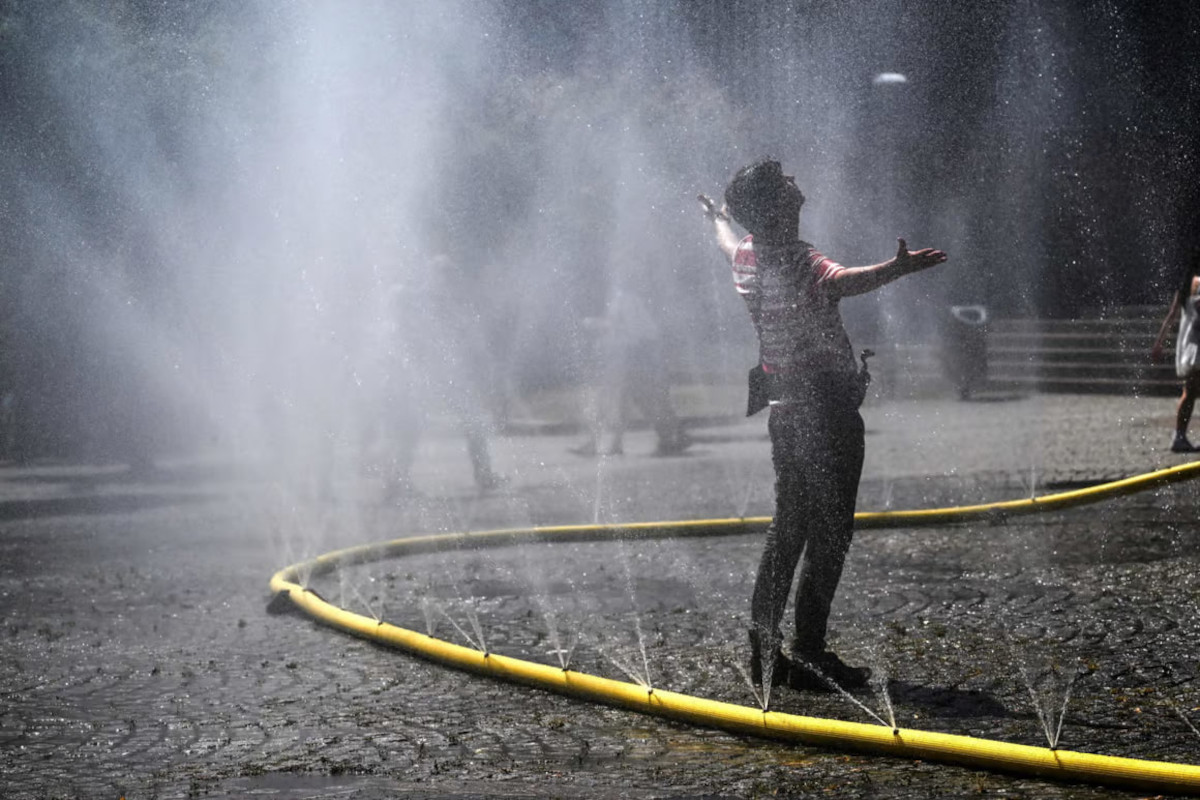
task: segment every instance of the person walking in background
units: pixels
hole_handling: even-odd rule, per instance
[[[411,472],[422,433],[433,415],[448,413],[464,436],[476,487],[482,492],[498,489],[508,481],[493,469],[489,440],[494,427],[482,385],[480,360],[487,357],[478,315],[471,300],[468,279],[450,256],[437,253],[408,277],[386,288],[379,299],[382,307],[376,324],[379,332],[374,351],[377,362],[368,366],[359,453],[366,471],[378,473],[383,480],[385,501],[394,501],[414,493]]]
[[[1176,316],[1180,316],[1176,347],[1176,375],[1183,380],[1183,389],[1177,402],[1175,430],[1170,448],[1172,452],[1196,452],[1197,448],[1188,440],[1187,433],[1197,394],[1200,389],[1200,369],[1197,364],[1197,357],[1200,346],[1200,322],[1197,305],[1200,300],[1200,252],[1193,250],[1189,267],[1174,293],[1167,313],[1151,351],[1151,359],[1156,362],[1163,359],[1163,345]]]
[[[587,458],[597,455],[601,437],[611,436],[606,455],[619,455],[624,453],[624,436],[632,411],[635,407],[654,428],[658,440],[654,455],[667,456],[682,454],[693,443],[671,405],[668,361],[660,328],[645,298],[636,293],[618,287],[611,296],[604,317],[584,319],[584,328],[593,335],[597,378],[592,405],[588,439],[571,451]]]
[[[848,665],[827,648],[828,617],[852,537],[854,511],[864,455],[864,423],[858,410],[866,390],[838,309],[839,298],[867,293],[903,276],[947,261],[946,253],[928,248],[910,252],[902,238],[895,257],[876,265],[847,268],[823,256],[799,237],[799,214],[806,198],[777,161],[764,160],[740,169],[726,189],[723,209],[701,195],[706,216],[714,223],[718,246],[731,261],[736,290],[744,297],[758,335],[760,364],[770,403],[769,429],[776,480],[776,507],[759,566],[751,602],[751,675],[758,685],[786,684],[798,689],[830,690],[830,680],[845,689],[862,688],[870,679],[870,670]],[[780,627],[793,579],[803,553],[795,604],[795,634],[788,657],[782,653]],[[750,234],[739,240],[729,224],[732,218]]]

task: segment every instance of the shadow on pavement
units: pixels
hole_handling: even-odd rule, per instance
[[[889,680],[888,689],[892,701],[925,709],[928,715],[955,718],[986,717],[995,718],[1019,718],[1023,715],[1013,713],[993,696],[977,690],[963,690],[947,687],[930,686],[899,680]]]
[[[73,487],[92,488],[101,485],[124,484],[155,485],[192,485],[240,478],[252,473],[252,468],[224,463],[190,463],[162,465],[139,469],[123,469],[116,465],[93,465],[64,462],[39,462],[30,466],[0,465],[0,480],[14,484],[66,484]]]
[[[1030,396],[1030,394],[1014,393],[979,393],[973,394],[968,398],[964,398],[963,402],[974,403],[1003,403],[1024,400]]]
[[[81,515],[95,515],[118,514],[204,502],[213,499],[211,495],[192,493],[148,494],[127,494],[86,495],[74,497],[57,497],[22,499],[0,501],[0,521],[7,521]]]

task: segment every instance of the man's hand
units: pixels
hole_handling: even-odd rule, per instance
[[[722,220],[727,222],[731,219],[725,207],[717,208],[714,201],[704,194],[699,194],[697,197],[703,208],[703,212],[710,221]]]
[[[1156,342],[1151,350],[1150,356],[1152,363],[1159,363],[1163,361],[1164,354],[1162,345],[1160,342]]]
[[[948,257],[945,252],[930,248],[926,248],[911,252],[908,250],[906,242],[903,238],[898,238],[898,250],[895,260],[897,267],[906,273],[915,272],[929,268],[946,261]]]
[[[704,194],[699,194],[697,198],[702,206],[703,213],[714,225],[717,242],[719,248],[732,263],[738,246],[738,240],[731,227],[731,217],[724,205],[718,210],[714,201]]]

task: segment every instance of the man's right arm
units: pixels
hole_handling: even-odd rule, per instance
[[[739,239],[732,229],[730,216],[725,208],[717,209],[714,202],[705,195],[699,195],[699,199],[703,207],[704,214],[713,222],[718,246],[732,264],[739,243]]]
[[[739,243],[739,239],[733,231],[728,218],[715,217],[714,224],[718,247],[732,263]]]

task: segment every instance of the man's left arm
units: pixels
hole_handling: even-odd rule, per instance
[[[924,270],[945,262],[948,257],[943,251],[927,248],[909,252],[905,240],[901,237],[896,257],[875,265],[843,268],[829,277],[827,284],[838,297],[848,297],[867,293],[883,286],[905,275]]]

